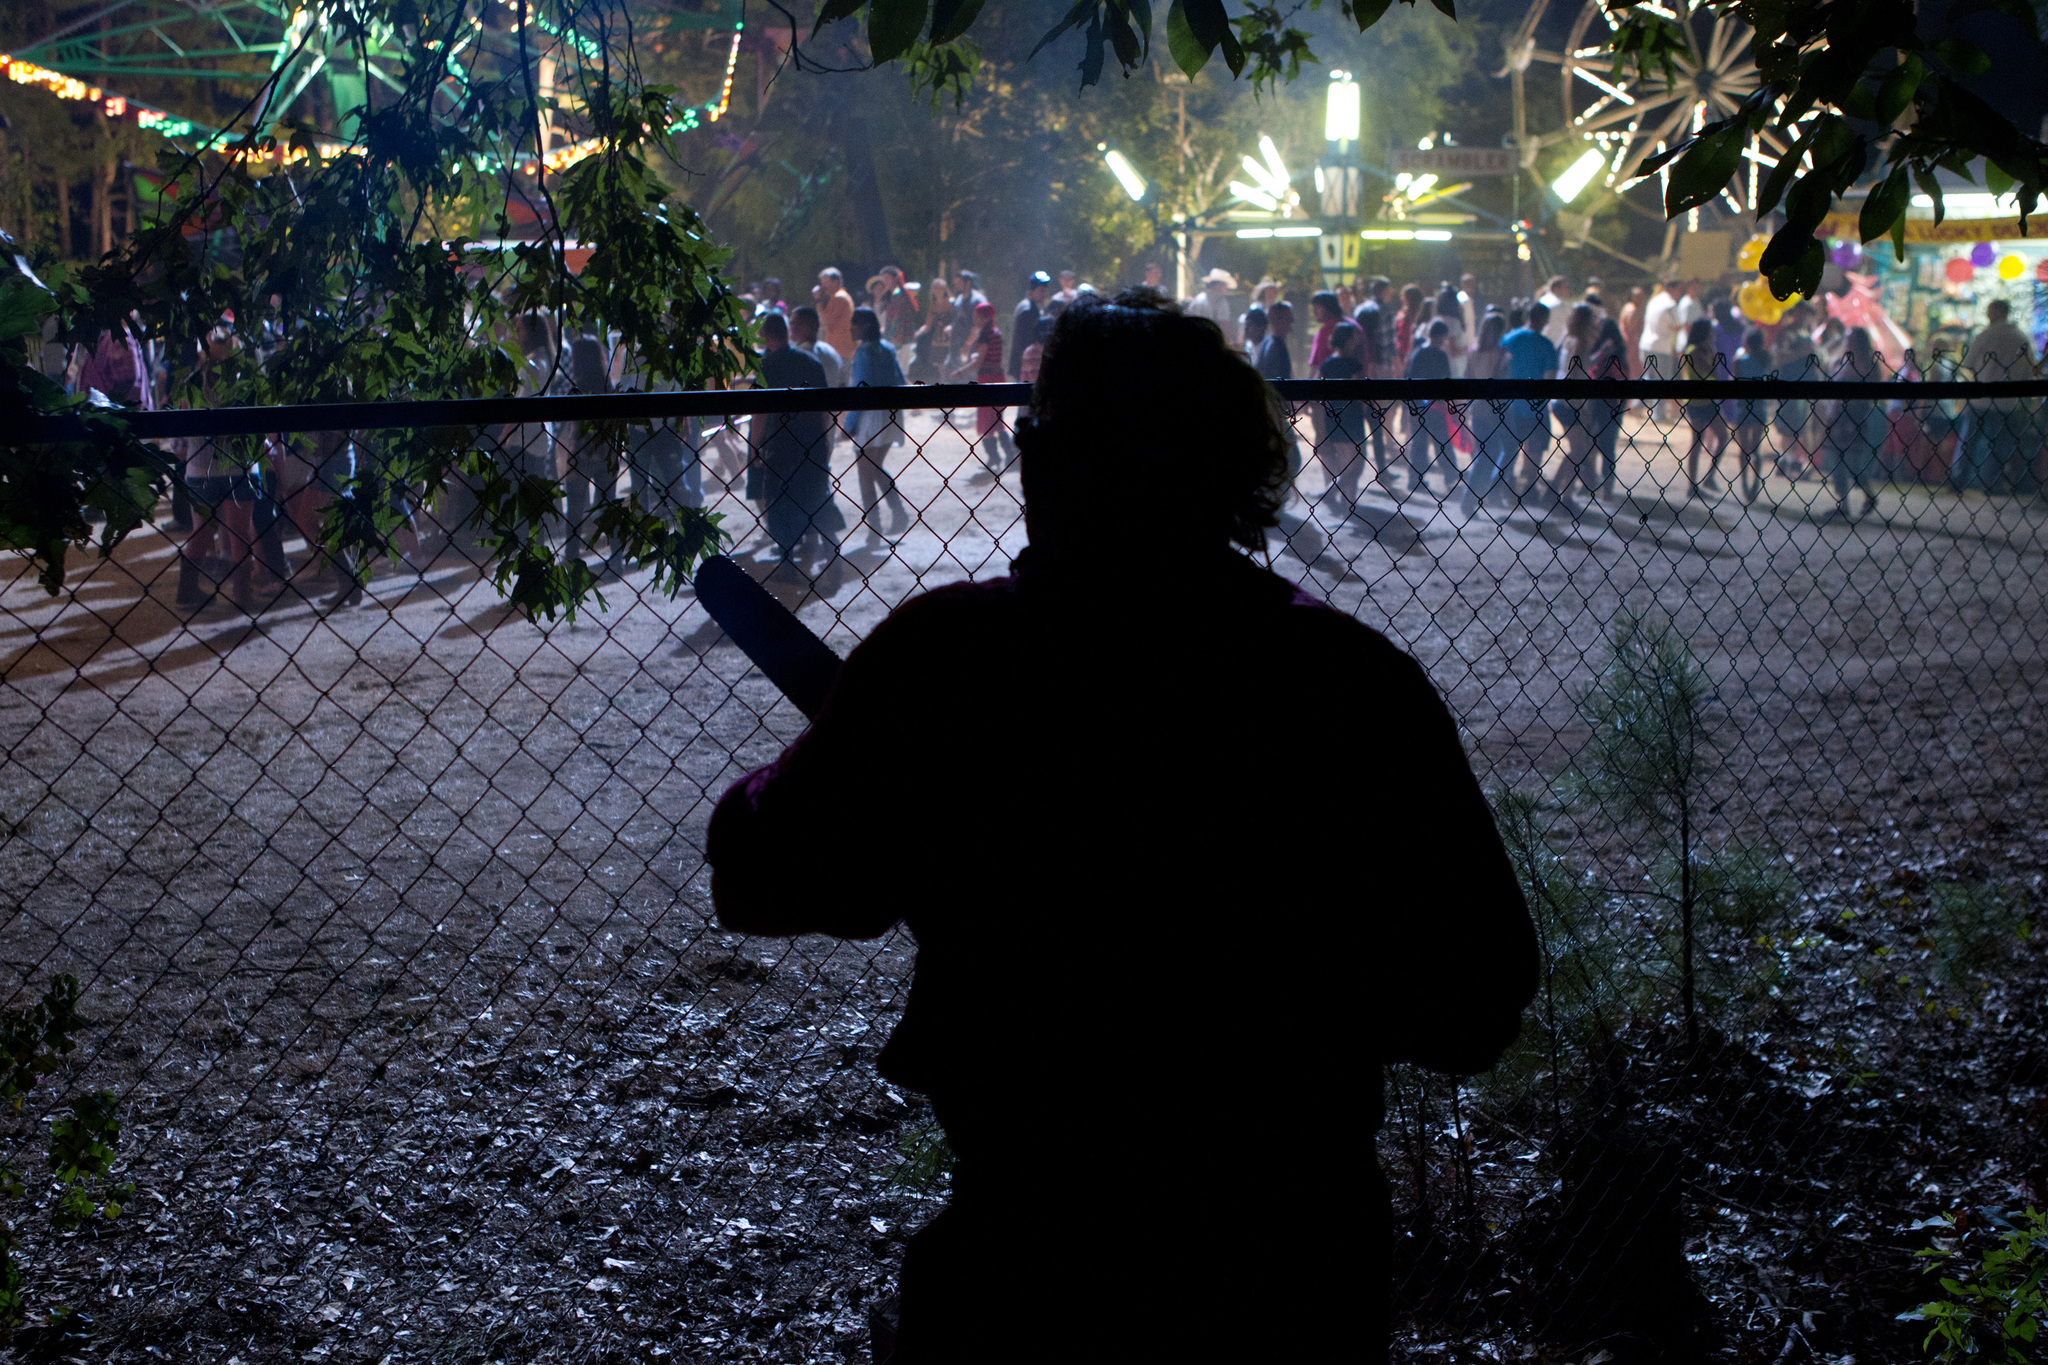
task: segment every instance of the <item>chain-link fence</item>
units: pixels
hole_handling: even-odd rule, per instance
[[[9,1121],[27,1348],[113,1360],[842,1360],[884,1355],[900,1244],[945,1198],[947,1150],[920,1097],[891,1091],[871,1066],[901,1007],[912,944],[743,940],[716,927],[701,850],[711,804],[741,772],[774,756],[804,723],[694,603],[611,553],[594,518],[608,497],[716,511],[739,562],[842,654],[910,594],[1004,571],[1025,538],[1008,418],[1028,391],[1015,387],[786,391],[146,415],[137,426],[185,459],[184,494],[109,558],[78,564],[54,599],[22,572],[0,594],[0,938],[17,1007],[65,972],[82,983],[80,1046]],[[2048,504],[2040,497],[2046,386],[1576,383],[1287,384],[1303,465],[1266,559],[1418,656],[1448,700],[1496,806],[1544,936],[1545,980],[1520,1042],[1495,1074],[1466,1082],[1397,1069],[1380,1147],[1397,1195],[1399,1353],[1450,1360],[1555,1357],[1689,1336],[1745,1360],[1911,1353],[1917,1221],[1956,1205],[2039,1199],[2048,1042],[2028,924],[2041,905]],[[501,600],[460,486],[431,495],[366,479],[391,428],[454,425],[514,471],[562,480],[555,542],[601,566],[601,607],[537,624]],[[49,1116],[101,1088],[118,1097],[121,1216],[51,1224]],[[1172,594],[1174,570],[1149,549],[1146,507],[1100,508],[1101,572]],[[353,560],[319,546],[329,504],[374,486],[399,518],[386,558]],[[1328,729],[1402,723],[1307,694],[1277,741],[1309,751]],[[1299,850],[1369,862],[1402,832],[1361,829],[1356,850]]]

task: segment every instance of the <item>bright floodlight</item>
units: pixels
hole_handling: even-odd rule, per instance
[[[1290,180],[1290,176],[1280,157],[1276,146],[1269,135],[1261,134],[1259,141],[1259,148],[1272,177],[1270,182],[1276,195],[1285,195]]]
[[[1228,187],[1232,194],[1259,207],[1268,211],[1277,211],[1279,205],[1277,199],[1263,190],[1239,181],[1232,180]]]
[[[1438,182],[1438,176],[1434,173],[1426,173],[1413,179],[1406,187],[1406,196],[1411,199],[1417,198],[1426,192]]]
[[[1120,151],[1112,149],[1106,152],[1105,161],[1109,169],[1132,200],[1141,202],[1147,190],[1146,181]]]
[[[1268,167],[1249,156],[1243,156],[1240,162],[1255,184],[1259,186],[1270,196],[1277,198],[1285,196],[1287,192],[1287,184],[1284,178],[1276,180]]]
[[[1604,164],[1604,154],[1598,150],[1588,150],[1552,183],[1552,189],[1562,203],[1570,203],[1583,191]]]
[[[1325,136],[1327,141],[1355,141],[1359,139],[1361,124],[1361,104],[1360,87],[1347,78],[1341,80],[1333,78],[1328,90],[1326,109]]]

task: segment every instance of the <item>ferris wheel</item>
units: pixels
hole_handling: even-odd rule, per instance
[[[1538,167],[1539,154],[1554,145],[1581,146],[1601,154],[1596,164],[1585,156],[1591,184],[1612,197],[1638,177],[1644,159],[1735,111],[1760,85],[1749,27],[1731,14],[1668,7],[1666,0],[1651,0],[1640,7],[1677,24],[1686,48],[1673,59],[1674,74],[1667,83],[1663,72],[1615,74],[1610,40],[1620,20],[1598,0],[1582,0],[1561,49],[1538,47],[1536,33],[1550,0],[1536,0],[1507,43],[1505,74],[1512,78],[1514,128],[1523,167],[1540,184],[1550,183]],[[1772,129],[1750,137],[1741,166],[1713,203],[1737,216],[1754,217],[1761,183],[1791,141]],[[1557,126],[1531,132],[1531,75],[1556,71]]]

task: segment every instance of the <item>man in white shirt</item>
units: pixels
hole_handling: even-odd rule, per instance
[[[1079,298],[1077,286],[1077,272],[1072,269],[1063,269],[1058,274],[1059,289],[1053,295],[1054,300],[1070,306]]]
[[[1680,329],[1677,312],[1684,286],[1681,280],[1667,279],[1644,310],[1640,347],[1643,378],[1671,378],[1675,376],[1676,344]]]
[[[1222,331],[1228,344],[1234,349],[1239,345],[1236,318],[1227,296],[1229,292],[1237,289],[1237,280],[1228,272],[1218,268],[1210,271],[1202,280],[1203,292],[1184,302],[1182,308],[1183,314],[1208,318],[1216,323]]]
[[[1544,329],[1544,336],[1554,345],[1558,344],[1564,337],[1568,320],[1569,306],[1565,301],[1569,291],[1569,278],[1563,275],[1555,275],[1549,280],[1543,292],[1537,297],[1536,302],[1543,304],[1550,312],[1550,321]]]
[[[1684,281],[1682,287],[1682,292],[1678,298],[1674,316],[1677,338],[1674,343],[1675,347],[1682,349],[1685,335],[1692,322],[1705,315],[1704,308],[1699,298],[1700,286],[1698,281]]]
[[[2037,491],[2031,452],[2021,449],[2032,417],[2017,397],[1973,401],[1970,405],[1970,423],[1977,430],[1965,437],[1965,444],[1977,443],[1981,465],[1977,482],[1985,491],[2030,494]],[[1979,382],[2007,382],[2029,380],[2036,376],[2030,338],[2010,321],[2010,303],[2000,298],[1986,305],[1986,325],[1972,338],[1963,359],[1963,367]]]

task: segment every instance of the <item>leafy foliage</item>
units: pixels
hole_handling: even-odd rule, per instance
[[[1983,1210],[1970,1220],[1951,1212],[1936,1222],[1950,1235],[1917,1255],[1927,1261],[1926,1272],[1937,1275],[1947,1298],[1924,1303],[1899,1318],[1931,1324],[1922,1346],[1945,1365],[1963,1361],[2026,1365],[2038,1358],[2036,1344],[2048,1315],[2048,1216],[2030,1207],[2014,1222],[1997,1209]],[[1980,1220],[1993,1232],[1992,1244],[1973,1260],[1965,1249],[1967,1235]]]
[[[1834,206],[1882,160],[1861,205],[1858,233],[1865,242],[1889,235],[1903,261],[1905,215],[1913,186],[1932,197],[1939,222],[1943,195],[1934,172],[1943,169],[1974,182],[1971,166],[1982,159],[1984,185],[1995,193],[2015,192],[2022,226],[2048,190],[2048,144],[2016,126],[1975,81],[1993,65],[1984,49],[1932,27],[1923,32],[1915,7],[1905,0],[1857,3],[1846,0],[1728,0],[1711,8],[1739,14],[1753,25],[1760,85],[1736,112],[1643,164],[1645,174],[1670,164],[1665,210],[1672,216],[1707,201],[1729,181],[1749,136],[1773,126],[1795,143],[1759,190],[1759,215],[1782,209],[1786,222],[1773,236],[1759,264],[1777,297],[1817,293],[1824,260],[1815,231]],[[1668,51],[1667,19],[1631,5],[1615,37],[1617,63],[1627,54],[1642,60]],[[2038,39],[2040,21],[2032,6],[2018,3],[1989,6]]]
[[[1712,0],[1706,7],[1752,25],[1761,85],[1739,110],[1644,163],[1643,174],[1671,165],[1665,210],[1672,217],[1711,201],[1737,171],[1749,136],[1773,125],[1798,142],[1759,195],[1760,215],[1782,207],[1786,218],[1761,263],[1778,297],[1816,293],[1824,260],[1813,231],[1881,154],[1884,168],[1863,199],[1859,230],[1865,242],[1890,234],[1902,256],[1904,214],[1914,185],[1942,201],[1933,173],[1939,167],[1971,179],[1971,165],[1981,159],[1987,189],[2017,191],[2023,223],[2048,185],[2048,145],[2014,123],[1972,83],[1991,66],[1986,52],[1966,40],[1922,28],[1909,0]],[[1304,64],[1317,62],[1307,33],[1292,25],[1301,8],[1248,1],[1236,16],[1219,0],[1172,0],[1163,15],[1166,47],[1175,66],[1192,78],[1219,56],[1233,77],[1266,89],[1298,78]],[[937,97],[942,85],[959,102],[980,61],[970,39],[982,14],[981,0],[827,0],[816,27],[867,11],[870,55],[876,65],[907,56],[913,86]],[[1150,0],[1073,0],[1040,39],[1034,53],[1071,34],[1081,37],[1080,85],[1098,85],[1111,54],[1126,77],[1150,58],[1154,22]],[[1631,66],[1642,79],[1676,80],[1686,38],[1668,10],[1620,0],[1610,46],[1617,76]],[[1362,33],[1392,10],[1392,0],[1337,0],[1336,9]],[[2004,0],[1989,6],[2038,36],[2040,18],[2024,0]],[[1444,16],[1456,19],[1454,0],[1431,0]]]
[[[43,321],[57,310],[57,298],[16,251],[13,241],[0,232],[0,251],[8,258],[0,272],[0,430],[0,547],[27,554],[37,570],[39,583],[53,595],[63,585],[69,548],[95,539],[88,511],[102,518],[97,540],[104,556],[150,516],[169,478],[169,462],[161,453],[131,437],[117,410],[93,403],[89,394],[71,395],[30,363],[32,350],[41,347]],[[35,426],[49,418],[67,418],[64,440],[30,441]]]
[[[1951,986],[1967,986],[1981,981],[2012,954],[2014,948],[2033,934],[2024,906],[2009,889],[1992,883],[1949,883],[1936,884],[1931,895],[1933,918],[1928,937],[1936,976]]]
[[[75,1036],[83,1022],[78,1013],[79,985],[74,977],[63,975],[56,977],[39,1000],[24,1008],[0,1010],[0,1069],[0,1103],[10,1102],[19,1113],[26,1094],[34,1089],[39,1079],[55,1071],[62,1065],[61,1058],[75,1049]]]
[[[143,225],[122,250],[42,296],[6,305],[13,336],[24,336],[54,310],[63,342],[87,346],[111,328],[136,327],[181,360],[173,384],[175,401],[224,405],[490,396],[515,392],[524,376],[514,328],[540,318],[554,337],[617,336],[633,354],[639,382],[702,389],[752,370],[750,320],[718,270],[725,260],[693,210],[674,200],[653,166],[686,118],[671,89],[637,82],[624,13],[565,1],[505,8],[460,0],[354,0],[337,11],[343,25],[393,27],[411,39],[394,91],[357,110],[358,140],[335,155],[316,156],[312,129],[239,123],[233,144],[161,156],[172,211]],[[152,508],[168,471],[91,426],[79,450],[40,448],[20,460],[70,477],[76,496],[33,468],[0,486],[0,523],[11,543],[33,548],[55,592],[64,544],[83,539],[82,506],[102,507],[114,541]],[[381,435],[352,496],[338,500],[326,526],[327,547],[345,558],[389,552],[392,514],[385,490],[400,485],[429,500],[474,462],[479,433],[439,431]],[[559,489],[490,480],[475,523],[512,599],[532,615],[573,614],[595,587],[587,566],[561,561],[546,544],[543,519]],[[625,557],[661,562],[669,578],[722,539],[714,519],[692,508],[663,521],[604,508]],[[555,46],[561,76],[552,97],[534,89],[534,36],[594,29],[591,41]],[[536,161],[544,118],[566,135],[573,115],[584,155],[559,173],[542,173]],[[53,402],[12,347],[8,375],[46,409]],[[494,27],[519,60],[494,60],[469,36],[480,24]],[[232,343],[211,364],[195,364],[201,339],[225,334]],[[587,261],[571,266],[574,242],[588,243]]]
[[[52,1122],[48,1160],[60,1188],[51,1219],[60,1230],[74,1230],[97,1216],[117,1220],[123,1211],[122,1201],[133,1198],[133,1185],[119,1184],[101,1191],[105,1200],[95,1200],[95,1186],[106,1182],[112,1170],[121,1131],[117,1099],[111,1092],[99,1091],[73,1098],[69,1111]]]
[[[134,1187],[111,1180],[120,1131],[117,1098],[109,1091],[80,1095],[51,1123],[47,1160],[58,1184],[50,1211],[53,1225],[60,1231],[73,1231],[95,1218],[118,1219]],[[76,978],[64,974],[55,978],[38,1001],[25,1007],[0,1010],[0,1101],[10,1100],[17,1115],[39,1079],[61,1068],[63,1058],[76,1048],[75,1036],[84,1023],[78,1012],[79,986]],[[11,1220],[0,1216],[0,1340],[17,1328],[27,1308],[26,1281],[15,1255],[15,1229]],[[29,1197],[29,1182],[6,1162],[0,1160],[0,1200],[23,1201]]]

